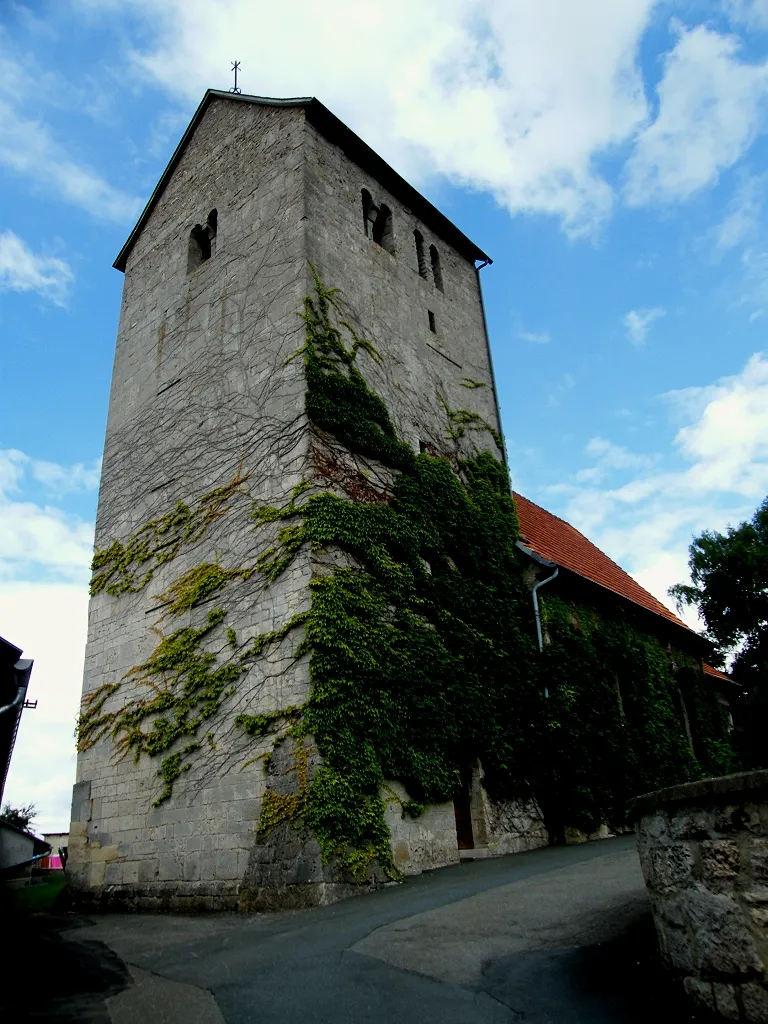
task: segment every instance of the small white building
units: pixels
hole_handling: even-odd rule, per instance
[[[45,853],[49,848],[49,844],[44,840],[27,831],[18,828],[0,819],[0,871],[7,875],[17,876],[21,874],[29,874],[35,858]]]

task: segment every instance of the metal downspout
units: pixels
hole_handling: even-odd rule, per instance
[[[559,571],[559,567],[555,567],[553,574],[549,577],[536,583],[532,590],[532,595],[536,625],[539,650],[543,653],[543,637],[539,604],[538,599],[538,589],[544,585],[554,580],[558,575]],[[544,692],[545,699],[549,697],[549,690],[545,684]]]
[[[555,567],[553,574],[547,578],[536,583],[532,590],[532,594],[538,641],[539,650],[543,653],[543,636],[538,598],[538,589],[548,583],[552,582],[558,575],[559,571],[559,567]],[[548,695],[547,690],[544,695]]]
[[[4,713],[20,706],[25,700],[33,663],[32,659],[20,659],[13,665],[13,671],[16,677],[18,690],[15,699],[10,703],[4,706],[0,707],[0,714]]]
[[[537,554],[534,550],[517,540],[516,546],[528,556],[538,563],[549,568],[554,568],[554,572],[548,577],[536,583],[532,589],[532,595],[539,652],[543,652],[543,635],[538,595],[539,588],[553,581],[559,575],[559,566]],[[548,686],[544,687],[544,696],[548,698],[549,694]]]

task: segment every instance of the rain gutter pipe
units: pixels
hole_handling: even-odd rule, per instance
[[[532,595],[539,651],[543,652],[543,635],[540,610],[538,598],[538,590],[543,586],[553,581],[559,574],[559,566],[552,562],[542,557],[527,546],[518,541],[516,545],[519,549],[538,563],[543,566],[554,569],[554,572],[548,577],[537,582],[532,589]],[[549,696],[548,687],[545,686],[544,693],[545,698]]]
[[[16,698],[10,703],[0,707],[0,715],[8,711],[18,708],[25,698],[26,691],[26,687],[20,686],[18,689]]]
[[[12,702],[4,706],[0,707],[0,715],[14,709],[18,709],[23,703],[25,699],[32,667],[34,662],[30,659],[20,659],[13,665],[13,672],[16,677],[17,694]]]

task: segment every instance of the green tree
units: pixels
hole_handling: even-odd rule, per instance
[[[735,653],[732,669],[733,679],[742,686],[742,697],[736,712],[737,742],[746,767],[765,767],[768,763],[768,745],[765,740],[768,723],[768,497],[749,520],[722,532],[706,531],[693,540],[689,550],[690,585],[677,584],[668,591],[680,607],[687,605],[695,606],[703,618],[708,636],[715,645],[721,665],[729,654]]]
[[[0,813],[0,819],[17,828],[24,830],[28,829],[37,814],[36,806],[32,803],[16,808],[12,807],[10,803],[6,803]]]

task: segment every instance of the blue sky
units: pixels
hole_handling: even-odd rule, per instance
[[[691,536],[748,517],[768,491],[768,246],[766,239],[768,160],[768,0],[483,0],[331,0],[320,6],[297,0],[275,5],[248,0],[5,0],[0,13],[0,632],[36,659],[32,688],[40,708],[25,714],[6,798],[38,801],[41,827],[65,827],[74,768],[72,733],[79,695],[91,539],[122,277],[111,265],[206,87],[229,88],[231,59],[241,60],[243,91],[267,95],[317,95],[495,259],[482,277],[512,476],[517,489],[583,530],[659,598],[684,575]],[[41,746],[50,769],[40,776]]]

